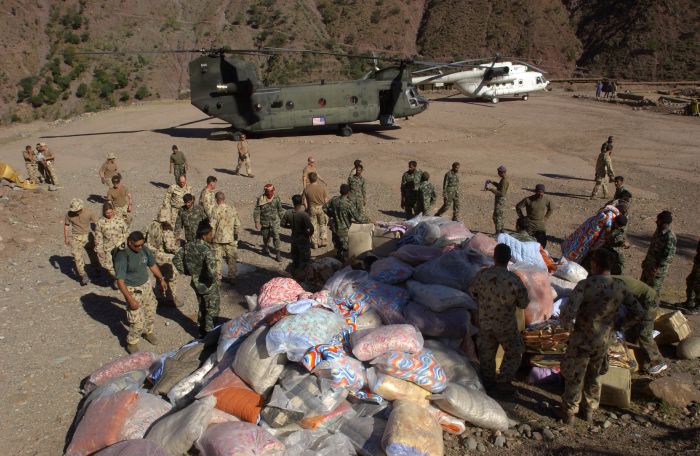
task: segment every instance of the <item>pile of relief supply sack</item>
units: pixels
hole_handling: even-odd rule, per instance
[[[510,268],[523,280],[529,292],[530,306],[518,315],[524,334],[547,333],[541,325],[556,327],[556,310],[585,273],[575,262],[556,265],[537,242],[521,242],[505,233],[494,238],[467,230],[461,223],[434,217],[420,217],[406,222],[391,254],[373,262],[369,270],[337,269],[337,264],[324,264],[314,276],[322,287],[302,286],[291,278],[277,277],[264,284],[257,295],[247,297],[248,312],[231,319],[200,340],[194,340],[172,352],[159,355],[145,351],[118,359],[93,372],[84,382],[84,398],[76,417],[66,455],[134,456],[183,455],[223,456],[242,454],[271,455],[443,455],[443,431],[460,435],[468,425],[503,432],[513,424],[500,405],[486,394],[472,362],[477,360],[473,336],[478,333],[477,306],[467,289],[480,269],[492,264],[492,253],[498,241],[510,245],[514,256]],[[526,336],[528,347],[545,348],[557,353],[566,336],[555,332],[548,341]]]

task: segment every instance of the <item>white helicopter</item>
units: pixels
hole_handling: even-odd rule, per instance
[[[482,62],[486,59],[459,61],[415,71],[413,74],[421,73],[438,69],[438,74],[413,77],[411,82],[416,85],[432,83],[454,84],[462,94],[471,97],[489,100],[493,103],[498,103],[501,97],[519,97],[523,100],[527,100],[529,93],[546,89],[549,83],[543,75],[545,71],[525,62],[514,60],[515,64],[509,61],[499,62],[500,56],[496,56],[491,63],[471,63],[475,62]],[[439,69],[446,67],[472,67],[467,70],[444,74]]]

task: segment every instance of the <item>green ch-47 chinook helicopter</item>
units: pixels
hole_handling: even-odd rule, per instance
[[[262,48],[257,49],[215,49],[150,51],[145,53],[202,53],[199,57],[189,63],[190,91],[191,103],[206,114],[231,124],[231,132],[211,135],[209,139],[238,138],[241,133],[262,133],[296,129],[311,130],[329,126],[337,126],[340,136],[351,136],[352,124],[379,121],[382,126],[393,126],[395,118],[413,116],[427,110],[428,101],[419,95],[407,67],[411,64],[434,64],[395,58],[379,58],[393,65],[379,70],[376,66],[377,57],[301,49]],[[358,80],[312,83],[274,87],[265,87],[258,77],[255,64],[240,57],[257,55],[272,56],[284,53],[291,53],[336,56],[375,61],[375,69]],[[88,55],[121,54],[126,52],[83,52]]]

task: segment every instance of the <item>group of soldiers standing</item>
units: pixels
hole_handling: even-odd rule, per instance
[[[33,184],[44,183],[55,185],[59,185],[54,164],[55,159],[55,155],[48,147],[46,143],[38,143],[35,150],[30,144],[26,146],[23,152],[23,157],[28,177],[29,182]]]

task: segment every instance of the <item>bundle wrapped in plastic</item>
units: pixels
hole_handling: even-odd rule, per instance
[[[386,420],[379,417],[367,416],[363,417],[357,416],[341,422],[338,432],[346,436],[351,442],[357,453],[362,456],[373,456],[382,454],[383,450],[381,442],[386,426]]]
[[[344,435],[339,433],[331,434],[324,430],[309,430],[305,429],[303,430],[294,432],[286,436],[281,439],[285,447],[285,455],[292,456],[355,456],[355,451],[352,442]]]
[[[543,270],[547,270],[547,265],[540,251],[541,245],[535,241],[529,241],[527,242],[521,241],[505,233],[501,233],[496,237],[497,243],[507,244],[511,249],[511,261],[529,264]]]
[[[388,456],[424,455],[429,456],[442,456],[444,452],[444,446],[441,427],[426,408],[412,402],[399,400],[394,405],[386,427],[382,441],[384,450]]]
[[[300,296],[306,293],[304,289],[293,279],[284,277],[275,277],[264,284],[261,288],[258,294],[258,308],[263,309],[274,306],[278,304],[286,304],[298,300]]]
[[[423,347],[424,340],[421,334],[414,326],[402,324],[403,325],[389,325],[370,330],[352,333],[350,337],[353,355],[358,359],[362,361],[369,361],[384,353],[391,351],[398,351],[410,353],[415,353],[420,351]]]
[[[557,277],[564,280],[575,284],[587,278],[588,272],[584,267],[577,263],[572,261],[567,261],[564,259],[562,259],[561,264],[557,268],[553,274],[553,276]]]
[[[271,391],[284,369],[286,362],[285,354],[269,355],[267,351],[266,342],[269,329],[265,326],[261,326],[248,336],[239,347],[232,367],[235,373],[251,387],[254,391],[263,396],[267,396]]]
[[[562,299],[560,298],[568,297],[577,284],[554,276],[550,276],[550,284],[553,289],[557,295],[557,298]]]
[[[332,298],[341,298],[348,295],[357,290],[357,286],[361,283],[367,280],[369,276],[367,272],[362,270],[355,270],[348,266],[335,273],[324,285],[324,289],[328,291]]]
[[[409,279],[412,275],[414,271],[414,268],[397,258],[392,256],[380,259],[374,262],[371,267],[369,277],[376,281],[388,284],[396,284],[401,283]]]
[[[362,362],[349,356],[345,355],[339,357],[323,360],[314,367],[312,372],[320,378],[326,379],[329,383],[332,389],[337,389],[344,388],[351,392],[357,392],[363,389],[366,384],[366,373]]]
[[[433,244],[439,239],[441,234],[439,225],[435,222],[441,220],[437,217],[431,218],[426,217],[410,228],[398,241],[398,245],[401,246],[410,244],[431,246]],[[415,218],[411,220],[416,220]]]
[[[138,395],[136,402],[133,406],[127,419],[122,429],[120,440],[143,439],[147,431],[154,422],[169,412],[172,408],[171,404],[157,396],[141,391]]]
[[[437,361],[443,369],[446,375],[448,382],[460,384],[465,387],[484,390],[477,372],[465,355],[451,348],[439,341],[434,339],[430,339],[425,341],[424,347],[430,350]]]
[[[271,356],[286,352],[288,360],[300,362],[308,350],[313,346],[331,341],[333,337],[340,333],[345,324],[344,320],[334,313],[320,308],[313,308],[304,313],[286,317],[272,327],[267,334],[266,341],[267,351]]]
[[[148,370],[151,365],[159,358],[155,353],[149,352],[139,352],[122,357],[103,366],[91,373],[85,382],[83,390],[88,393],[113,379],[121,376],[131,371],[140,370]]]
[[[201,456],[257,455],[261,456],[277,454],[286,448],[283,444],[264,429],[251,423],[237,422],[230,422],[210,426],[202,435],[197,442],[196,446]]]
[[[459,435],[466,431],[466,425],[465,421],[455,417],[431,405],[430,404],[427,408],[430,413],[445,432],[455,435]]]
[[[367,379],[370,390],[374,393],[389,401],[402,400],[416,402],[424,406],[428,405],[428,399],[430,392],[420,387],[413,383],[388,375],[376,371],[372,368],[367,369]]]
[[[455,249],[421,265],[416,268],[413,278],[418,281],[427,284],[437,284],[464,291],[468,291],[469,286],[478,272],[483,266],[491,264],[492,260],[475,250],[471,249]]]
[[[596,248],[603,243],[611,231],[612,223],[615,218],[619,215],[619,210],[613,206],[606,206],[590,217],[582,224],[568,237],[564,241],[561,245],[562,255],[569,260],[579,262],[585,257],[587,253]]]
[[[460,244],[474,235],[464,226],[462,222],[456,221],[451,221],[439,224],[440,232],[440,237],[431,245],[435,247],[441,248],[451,244]]]
[[[373,309],[370,309],[361,315],[356,319],[356,330],[371,329],[376,328],[382,326],[382,322],[381,317],[377,311]]]
[[[96,456],[171,456],[166,451],[159,447],[156,443],[149,440],[139,439],[123,441],[110,446],[94,454]]]
[[[343,268],[343,263],[332,257],[327,257],[323,258],[316,258],[308,264],[304,272],[304,277],[303,281],[317,288],[322,288],[332,275]]]
[[[133,391],[138,392],[144,383],[147,372],[144,370],[136,370],[124,374],[118,377],[112,379],[92,391],[83,401],[77,415],[78,422],[89,406],[94,400],[111,395],[120,391]]]
[[[407,322],[417,327],[424,336],[435,337],[461,338],[466,335],[471,325],[470,320],[471,320],[469,311],[462,308],[455,308],[447,309],[442,312],[434,312],[427,308],[412,301],[405,307],[404,314]]]
[[[422,305],[435,312],[442,312],[448,309],[455,308],[465,308],[471,310],[477,310],[478,306],[470,295],[460,290],[441,285],[431,284],[427,284],[412,280],[409,280],[406,285],[411,295],[412,300]]]
[[[479,252],[488,258],[492,258],[494,253],[494,249],[498,243],[495,239],[483,233],[476,233],[464,246],[465,249],[468,248]]]
[[[169,393],[178,383],[199,369],[209,357],[214,347],[208,347],[202,342],[188,343],[182,347],[172,356],[165,359],[162,374],[158,380],[151,389],[151,393],[164,395]]]
[[[391,253],[391,256],[395,257],[407,264],[415,266],[438,257],[443,254],[442,250],[436,247],[410,244],[408,244],[401,247],[396,251]]]
[[[525,324],[528,325],[537,322],[547,320],[552,316],[553,306],[553,298],[549,273],[527,264],[523,263],[515,263],[508,268],[519,277],[525,286],[528,292],[529,302],[528,306],[525,310]]]
[[[228,350],[239,343],[265,320],[268,316],[285,307],[285,304],[279,304],[268,308],[243,314],[228,321],[222,325],[217,350],[217,360],[221,361]]]
[[[163,417],[151,426],[146,435],[146,439],[154,441],[170,455],[186,455],[194,443],[198,440],[208,425],[216,402],[215,397],[209,396],[194,402],[187,407],[179,411]]]
[[[203,379],[214,366],[216,361],[216,355],[214,352],[204,363],[201,367],[191,374],[178,382],[167,394],[168,398],[173,405],[178,408],[189,402],[197,393],[203,384]]]
[[[402,288],[382,283],[372,280],[367,280],[360,285],[360,291],[369,297],[369,306],[380,314],[383,322],[388,325],[406,323],[403,314],[403,310],[410,298],[408,291]]]
[[[408,353],[393,351],[385,353],[374,359],[371,363],[377,370],[381,372],[403,380],[409,381],[433,393],[438,393],[444,390],[446,386],[446,377],[444,371],[435,358],[430,350],[424,349],[416,353]]]
[[[456,383],[448,383],[447,387],[442,393],[430,396],[430,400],[442,410],[452,415],[465,420],[470,423],[476,426],[488,429],[503,431],[507,430],[509,426],[509,421],[505,412],[499,403],[480,390],[468,388]]]
[[[336,423],[341,419],[345,419],[355,414],[349,402],[343,401],[334,410],[322,414],[313,416],[311,415],[305,417],[299,421],[299,424],[302,428],[314,430],[321,429],[327,429]]]

